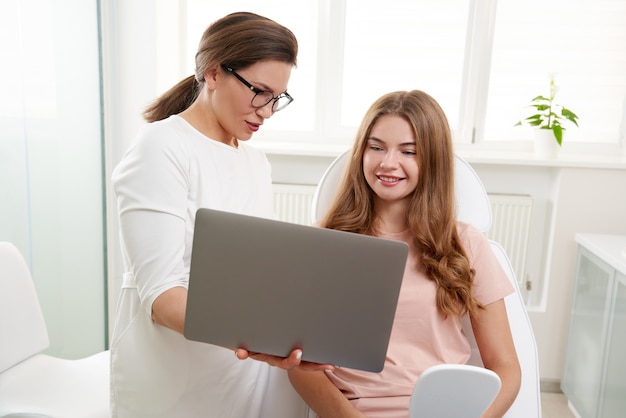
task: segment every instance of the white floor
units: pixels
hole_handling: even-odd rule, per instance
[[[568,407],[568,403],[567,399],[563,393],[541,392],[542,406],[542,418],[575,418],[575,416]]]

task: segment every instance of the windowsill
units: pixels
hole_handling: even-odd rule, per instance
[[[555,159],[544,159],[536,157],[532,151],[514,151],[488,150],[467,146],[457,146],[456,153],[471,164],[549,167],[560,168],[586,168],[626,170],[626,154],[622,152],[615,154],[570,153],[564,151]],[[316,144],[301,142],[282,142],[261,140],[259,141],[251,141],[250,144],[262,150],[270,156],[276,156],[306,158],[335,158],[350,147],[343,144],[332,144],[324,143]]]
[[[610,169],[617,169],[626,170],[626,156],[622,155],[576,154],[561,153],[556,159],[545,159],[536,157],[533,152],[519,152],[489,151],[480,150],[482,151],[459,150],[458,154],[471,164],[513,165],[524,166],[550,167],[561,168],[587,168]]]
[[[316,144],[309,142],[299,142],[295,141],[289,142],[269,141],[262,139],[250,141],[250,145],[260,149],[269,155],[305,157],[328,157],[335,158],[348,149],[349,147],[344,144],[339,144],[335,145],[326,143]]]

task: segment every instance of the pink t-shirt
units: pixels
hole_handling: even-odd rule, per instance
[[[435,303],[435,283],[426,277],[422,264],[418,262],[410,233],[406,232],[394,234],[384,233],[380,237],[407,242],[410,247],[384,368],[379,374],[346,368],[340,368],[327,374],[330,379],[357,408],[371,417],[407,417],[410,394],[419,376],[427,367],[444,363],[463,364],[470,358],[470,346],[462,328],[461,318],[453,316],[445,317],[438,312]],[[514,289],[491,250],[487,238],[479,231],[468,224],[458,223],[458,232],[472,266],[476,270],[474,295],[482,304],[487,305],[512,293]]]

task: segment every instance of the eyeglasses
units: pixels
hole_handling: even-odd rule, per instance
[[[236,72],[233,68],[223,65],[222,68],[236,77],[236,78],[253,92],[255,93],[251,101],[251,105],[255,108],[261,108],[273,101],[271,108],[273,112],[280,111],[290,104],[294,99],[286,92],[282,93],[275,97],[272,92],[261,90],[253,86]]]

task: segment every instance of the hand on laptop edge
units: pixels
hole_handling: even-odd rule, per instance
[[[304,361],[301,361],[302,354],[302,350],[296,349],[292,351],[289,357],[280,357],[267,354],[250,352],[241,348],[235,349],[236,356],[241,360],[249,358],[259,361],[265,362],[272,366],[278,367],[287,370],[297,367],[303,370],[312,371],[335,370],[335,366],[328,364],[323,364]]]

